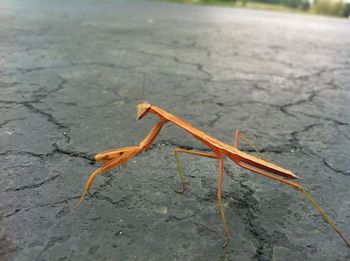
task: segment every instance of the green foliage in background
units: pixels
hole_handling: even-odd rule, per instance
[[[315,3],[312,9],[315,13],[336,16],[341,16],[346,17],[344,16],[349,16],[349,11],[350,11],[344,2],[339,1],[323,0],[315,0]]]
[[[314,4],[311,6],[308,0],[164,0],[162,1],[175,2],[186,3],[199,4],[220,5],[242,7],[271,10],[291,12],[307,12],[313,14],[320,14],[333,16],[346,17],[350,15],[350,5],[346,5],[342,0],[314,0]]]

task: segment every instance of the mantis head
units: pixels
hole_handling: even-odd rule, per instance
[[[137,107],[137,115],[136,119],[138,120],[145,116],[151,107],[151,105],[145,102],[138,104]]]

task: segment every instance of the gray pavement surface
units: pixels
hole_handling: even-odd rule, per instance
[[[150,150],[129,162],[127,166],[98,177],[93,185],[92,193],[77,210],[75,206],[89,174],[99,166],[94,163],[93,155],[104,150],[138,144],[157,120],[152,116],[136,122],[136,103],[142,99],[142,73],[146,72],[146,98],[150,103],[163,108],[227,143],[233,143],[235,128],[240,128],[262,151],[265,157],[304,178],[299,182],[317,199],[346,235],[350,238],[350,27],[349,20],[260,11],[129,1],[13,1],[0,2],[0,169],[0,260],[350,260],[350,251],[298,191],[239,168],[226,159],[223,198],[231,235],[228,247],[222,250],[223,230],[216,202],[218,165],[215,160],[187,155],[181,156],[190,185],[184,196],[173,192],[180,184],[172,151],[178,147],[206,150],[205,146],[193,140],[191,136],[173,126],[166,126]]]

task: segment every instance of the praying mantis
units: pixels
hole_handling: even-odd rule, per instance
[[[137,155],[147,150],[151,146],[164,124],[171,123],[190,133],[194,137],[209,147],[212,151],[212,153],[188,150],[179,148],[175,149],[174,153],[176,161],[176,165],[181,179],[181,188],[175,191],[182,194],[184,192],[187,184],[183,169],[180,163],[179,153],[184,153],[211,158],[218,160],[219,164],[219,168],[217,198],[220,216],[224,227],[224,242],[223,247],[226,246],[229,240],[229,234],[222,201],[223,172],[224,168],[224,156],[232,160],[232,161],[243,168],[251,171],[270,179],[286,184],[303,193],[306,197],[319,212],[346,244],[350,249],[350,243],[334,223],[320,206],[302,186],[289,180],[300,178],[291,171],[246,153],[238,149],[240,136],[258,152],[254,145],[237,129],[235,133],[235,141],[232,147],[208,135],[192,126],[178,117],[167,112],[159,107],[153,106],[146,102],[141,102],[137,107],[137,120],[141,119],[149,113],[153,114],[159,117],[159,122],[156,123],[143,141],[137,146],[133,146],[109,150],[99,153],[95,157],[96,161],[100,162],[102,165],[90,175],[80,199],[78,205],[82,203],[84,197],[90,190],[92,184],[96,176],[104,173],[124,164]]]

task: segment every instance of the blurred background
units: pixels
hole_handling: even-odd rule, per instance
[[[348,17],[350,13],[350,0],[241,0],[243,1],[237,0],[164,0],[168,2],[173,2],[193,4],[205,4],[226,6],[243,7],[258,9],[273,10],[277,11],[292,12],[300,12],[312,14],[318,14],[332,16],[344,17]]]

